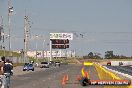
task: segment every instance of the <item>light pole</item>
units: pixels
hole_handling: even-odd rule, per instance
[[[43,52],[42,50],[43,56],[43,60],[44,58],[44,44],[45,40],[43,40]]]
[[[37,42],[38,35],[35,36],[36,40],[36,59],[38,63],[37,53],[37,49],[38,45]]]
[[[50,39],[50,57],[49,62],[52,61],[52,41]]]
[[[13,6],[11,6],[11,0],[8,0],[8,22],[9,34],[9,56],[11,56],[11,51],[10,53],[11,49],[11,15],[13,12]]]
[[[58,51],[56,51],[56,60],[58,57]]]

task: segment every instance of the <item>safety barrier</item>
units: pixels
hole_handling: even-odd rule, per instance
[[[98,75],[101,81],[102,80],[121,80],[121,78],[120,78],[115,74],[107,70],[100,65],[96,63],[94,63],[94,65],[98,74]],[[103,88],[132,88],[132,86],[106,86]]]

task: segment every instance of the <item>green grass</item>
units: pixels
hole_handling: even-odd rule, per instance
[[[76,63],[78,62],[74,59],[76,58],[52,58],[52,61],[56,62],[69,63]],[[47,62],[49,58],[43,58],[45,59],[38,58],[38,59],[31,57],[29,57],[30,62],[31,60],[35,62],[39,62],[38,63],[46,61]]]
[[[23,63],[15,63],[14,62],[13,67],[19,66],[23,66],[25,64]]]
[[[15,57],[20,57],[20,54],[16,52],[11,52],[10,53],[12,53],[12,56]],[[5,56],[7,57],[11,55],[9,53],[9,52],[10,51],[5,51]],[[0,50],[0,56],[4,56],[4,51],[2,50]]]

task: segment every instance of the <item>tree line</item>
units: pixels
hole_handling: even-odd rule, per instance
[[[83,56],[84,59],[132,59],[132,56],[130,57],[123,55],[116,55],[112,52],[114,51],[106,51],[104,57],[105,58],[101,57],[101,54],[99,53],[89,52],[88,55]]]

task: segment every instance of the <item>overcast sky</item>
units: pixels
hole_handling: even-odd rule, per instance
[[[70,42],[70,49],[68,50],[76,50],[78,55],[83,55],[87,54],[91,51],[94,52],[98,52],[104,55],[105,51],[109,50],[113,50],[115,54],[122,54],[130,56],[132,56],[132,0],[12,0],[12,4],[14,8],[14,14],[11,18],[11,23],[12,29],[11,33],[12,37],[12,44],[11,46],[12,50],[19,50],[23,48],[23,40],[24,20],[25,10],[26,8],[26,13],[29,17],[31,22],[31,36],[38,35],[44,36],[45,40],[45,49],[48,50],[48,48],[47,44],[49,41],[49,33],[52,32],[66,32],[73,33],[74,35],[74,40]],[[7,0],[0,0],[0,16],[3,16],[4,20],[4,28],[6,33],[8,34],[7,9]],[[39,39],[38,41],[37,39],[38,45],[38,50],[42,50],[43,40],[44,39]],[[30,49],[33,50],[35,49],[35,39],[32,39],[30,43]],[[8,45],[8,43],[5,44]]]

